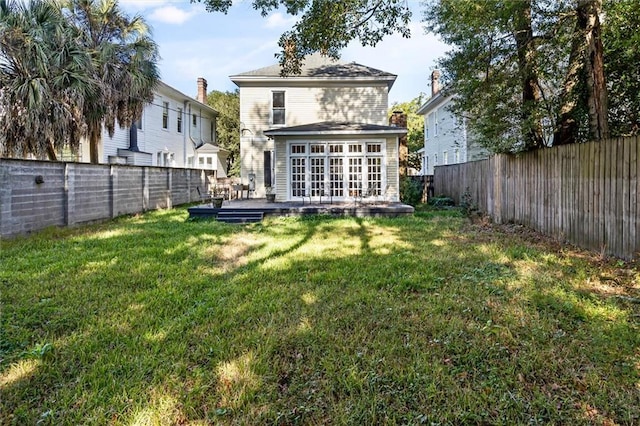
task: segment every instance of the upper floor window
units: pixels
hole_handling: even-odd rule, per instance
[[[197,126],[197,116],[198,115],[194,114],[192,116],[192,124],[194,127]]]
[[[135,123],[138,130],[142,130],[142,113],[141,115]]]
[[[178,107],[177,110],[177,132],[180,133],[182,132],[182,123],[183,117],[182,119],[183,112],[182,108]]]
[[[285,91],[272,91],[273,124],[285,124]]]
[[[438,134],[438,110],[435,110],[434,113],[434,136],[437,136]]]
[[[449,152],[445,151],[443,153],[443,164],[446,165],[448,164],[448,153]]]
[[[212,121],[216,119],[212,119],[212,120],[210,123],[210,141],[215,141],[215,123],[216,122]]]
[[[163,102],[162,122],[162,128],[164,129],[168,129],[169,103],[167,102]]]

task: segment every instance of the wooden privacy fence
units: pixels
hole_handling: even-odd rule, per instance
[[[637,205],[638,199],[640,168],[640,138],[632,137],[554,147],[516,155],[495,155],[489,159],[462,164],[436,167],[434,174],[435,194],[452,197],[457,203],[469,200],[498,223],[519,223],[585,248],[628,259],[636,257],[640,252],[640,210]]]

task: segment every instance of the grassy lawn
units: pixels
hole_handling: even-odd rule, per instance
[[[0,423],[5,424],[375,424],[640,424],[640,271],[633,265],[595,259],[592,255],[562,247],[515,227],[476,226],[454,213],[421,213],[411,219],[280,218],[249,226],[233,226],[207,221],[188,222],[185,209],[152,213],[72,230],[52,230],[28,238],[2,242],[0,257]]]

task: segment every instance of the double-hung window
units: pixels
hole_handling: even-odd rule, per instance
[[[273,91],[272,94],[272,119],[274,125],[285,125],[285,91]]]
[[[162,122],[162,128],[164,129],[168,129],[169,111],[169,103],[167,102],[163,102]]]
[[[178,133],[182,133],[182,122],[183,118],[182,117],[183,113],[183,109],[179,107],[177,109],[177,131]]]

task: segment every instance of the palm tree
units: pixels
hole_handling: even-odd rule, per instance
[[[97,89],[85,99],[83,111],[90,147],[90,162],[99,163],[99,148],[103,124],[112,137],[116,122],[122,127],[129,127],[141,115],[144,104],[153,100],[153,90],[159,79],[156,63],[158,58],[158,49],[151,37],[149,28],[140,16],[128,17],[119,8],[116,0],[65,0],[64,5],[64,12],[72,26],[78,30],[80,37],[78,41],[91,58],[91,66],[88,70],[88,75],[97,82]]]
[[[73,43],[75,36],[66,22],[59,6],[51,0],[32,0],[28,3],[0,0],[0,156],[23,157],[27,155],[55,160],[57,152],[65,145],[77,151],[80,137],[84,132],[83,119],[84,100],[93,89],[93,84],[83,71],[90,65],[90,57]]]

